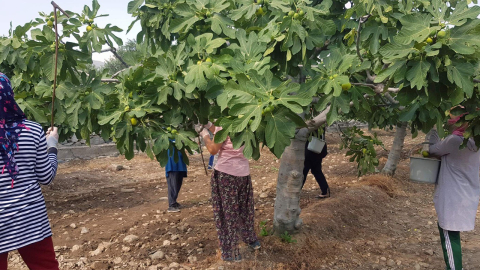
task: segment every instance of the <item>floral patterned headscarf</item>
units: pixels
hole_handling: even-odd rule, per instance
[[[453,135],[462,136],[467,128],[468,128],[468,123],[466,122],[459,124],[457,124],[462,118],[463,117],[469,113],[465,111],[465,107],[461,105],[457,105],[449,110],[449,115],[450,119],[447,120],[448,125],[454,126],[454,128],[452,132]],[[454,114],[452,113],[455,109],[456,113]],[[460,114],[458,115],[455,114]]]
[[[11,185],[12,189],[13,187],[19,171],[14,155],[14,153],[19,151],[18,139],[23,129],[28,129],[23,122],[26,118],[26,116],[15,101],[12,87],[10,81],[7,76],[0,72],[0,154],[4,165],[1,169],[2,175],[6,171],[12,179]]]

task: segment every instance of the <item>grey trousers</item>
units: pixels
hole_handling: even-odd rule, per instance
[[[177,200],[183,181],[184,175],[185,177],[185,172],[170,172],[167,174],[169,174],[167,178],[168,191],[168,195],[169,207],[173,207],[177,206]]]

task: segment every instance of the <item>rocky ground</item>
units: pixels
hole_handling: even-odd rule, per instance
[[[412,183],[408,181],[408,150],[422,139],[407,139],[403,159],[393,179],[380,175],[370,175],[356,178],[355,164],[348,162],[338,144],[340,138],[334,133],[328,133],[329,154],[324,161],[324,169],[332,191],[332,198],[320,200],[314,198],[319,192],[313,177],[309,175],[301,202],[304,226],[300,233],[292,236],[293,243],[288,243],[273,235],[260,237],[263,245],[260,251],[253,253],[243,247],[244,262],[224,265],[220,259],[210,203],[209,176],[205,175],[199,154],[190,157],[189,176],[185,180],[179,200],[183,207],[182,212],[175,214],[167,213],[166,182],[163,168],[142,154],[130,161],[117,157],[104,158],[86,161],[72,161],[61,164],[54,184],[43,188],[54,235],[55,249],[62,269],[252,269],[378,269],[382,270],[405,269],[443,269],[443,261],[432,200],[433,186]],[[279,161],[270,153],[263,151],[261,160],[250,162],[255,192],[257,230],[261,232],[260,223],[264,224],[264,233],[271,230],[276,183]],[[464,269],[471,270],[480,268],[480,238],[478,232],[463,233]],[[15,251],[9,257],[9,269],[27,269]],[[380,131],[388,150],[393,140],[393,133]],[[387,152],[380,149],[381,162],[385,163]]]

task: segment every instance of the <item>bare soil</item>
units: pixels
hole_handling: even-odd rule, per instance
[[[141,154],[129,162],[122,157],[103,158],[85,161],[79,160],[61,164],[54,184],[43,188],[45,198],[54,234],[53,238],[58,259],[62,269],[295,269],[444,269],[443,259],[432,200],[433,186],[411,183],[408,179],[408,158],[410,149],[422,139],[407,137],[405,149],[395,177],[391,178],[378,174],[357,178],[355,164],[349,163],[344,150],[339,150],[339,136],[333,133],[327,135],[329,154],[323,162],[323,167],[332,192],[332,197],[324,200],[314,199],[320,190],[312,175],[308,176],[301,202],[304,226],[300,232],[292,236],[294,243],[287,243],[273,235],[261,237],[262,249],[254,253],[243,247],[242,252],[246,260],[239,263],[225,264],[220,259],[210,200],[210,177],[206,175],[199,155],[191,156],[188,175],[184,182],[179,200],[183,207],[180,213],[167,213],[167,188],[164,171],[156,162]],[[251,173],[254,183],[257,229],[260,234],[260,221],[266,221],[265,230],[271,231],[277,174],[280,162],[265,149],[259,161],[250,161]],[[462,234],[464,254],[464,270],[480,269],[480,237],[477,231]],[[27,269],[16,252],[11,252],[9,269]],[[393,133],[381,131],[380,135],[388,150],[393,140]],[[382,165],[386,162],[387,151],[378,150]],[[162,258],[153,259],[149,256],[158,251],[165,253]],[[128,243],[123,240],[130,235],[138,236],[136,240]],[[124,169],[118,171],[111,165],[122,165]]]

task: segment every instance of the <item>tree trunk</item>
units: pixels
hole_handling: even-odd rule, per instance
[[[401,157],[401,153],[403,149],[405,137],[406,137],[407,123],[408,122],[402,122],[401,121],[400,126],[397,126],[395,135],[393,143],[390,152],[388,156],[388,159],[382,171],[382,173],[392,176],[395,173],[396,169]]]
[[[330,109],[329,107],[316,117],[307,123],[308,128],[303,128],[298,131],[294,139],[291,140],[291,144],[285,150],[282,156],[277,182],[276,196],[274,214],[274,230],[276,234],[282,234],[286,231],[290,233],[294,233],[300,229],[303,222],[299,216],[301,212],[300,205],[300,196],[302,187],[305,150],[305,145],[309,133],[326,123],[326,116]]]
[[[305,145],[306,140],[292,139],[291,141],[291,145],[285,149],[282,157],[278,176],[276,197],[274,213],[274,230],[277,234],[281,234],[286,231],[293,233],[301,228],[302,220],[299,216],[301,211],[300,206],[300,195],[302,187]]]

